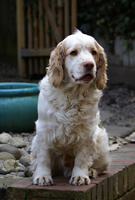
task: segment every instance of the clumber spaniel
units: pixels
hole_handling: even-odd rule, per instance
[[[105,129],[99,127],[100,117],[98,107],[98,103],[107,80],[106,72],[107,64],[106,57],[103,48],[98,44],[94,38],[83,33],[77,30],[75,33],[67,37],[61,42],[57,46],[51,53],[47,75],[40,81],[40,91],[38,103],[38,119],[36,122],[36,135],[33,140],[32,145],[32,156],[33,160],[31,165],[33,172],[33,184],[42,185],[49,185],[53,184],[52,175],[57,171],[63,171],[65,176],[71,176],[69,183],[75,185],[90,184],[90,177],[96,177],[98,173],[101,173],[106,170],[109,164],[109,158],[108,154],[109,150],[107,133]]]

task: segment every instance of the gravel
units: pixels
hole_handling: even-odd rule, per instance
[[[101,100],[99,105],[101,110],[108,111],[113,114],[112,115],[112,116],[105,120],[104,124],[109,125],[118,125],[122,126],[131,127],[135,130],[135,90],[134,90],[127,85],[122,84],[118,85],[110,85],[104,90],[104,94]]]

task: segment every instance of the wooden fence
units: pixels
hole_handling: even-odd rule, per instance
[[[16,0],[17,8],[17,29],[18,51],[18,65],[19,75],[22,77],[28,76],[34,74],[45,74],[45,68],[48,64],[48,60],[50,53],[55,46],[59,42],[66,36],[72,33],[72,32],[77,26],[77,0]]]

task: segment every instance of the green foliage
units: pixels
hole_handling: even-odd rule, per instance
[[[116,36],[120,36],[122,38],[126,40],[131,39],[135,39],[135,0],[111,0],[105,1],[107,0],[97,0],[91,1],[93,0],[89,0],[81,1],[83,0],[78,0],[78,13],[79,29],[86,33],[97,36],[101,36],[105,38],[108,38],[110,43],[114,43],[113,42]]]

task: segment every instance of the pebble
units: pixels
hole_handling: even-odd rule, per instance
[[[16,160],[14,156],[11,154],[7,152],[0,152],[0,160],[4,160],[3,161],[11,159],[14,160]]]
[[[4,132],[0,134],[0,144],[8,144],[8,142],[13,138],[7,133]]]
[[[29,134],[24,133],[20,134],[9,134],[4,132],[0,134],[0,177],[7,177],[14,178],[21,177],[25,177],[27,175],[31,176],[32,174],[29,169],[29,173],[27,173],[26,172],[30,164],[31,160],[30,154],[27,152],[30,152],[30,147],[32,139],[34,135],[27,133]]]
[[[28,144],[19,137],[13,137],[9,135],[10,134],[3,132],[5,133],[1,133],[0,136],[0,144],[8,144],[15,147],[20,148],[28,146],[26,145]]]
[[[17,160],[20,159],[21,155],[22,155],[20,150],[18,148],[11,146],[7,144],[0,144],[0,152],[7,152],[13,155]]]
[[[30,155],[26,150],[22,149],[19,151],[21,151],[21,155],[25,157],[26,157],[31,160],[31,156]]]
[[[26,166],[24,173],[26,178],[27,177],[31,177],[33,175],[32,171],[31,171],[29,166],[27,168]]]
[[[22,156],[19,161],[21,161],[19,162],[25,166],[25,167],[29,166],[31,161],[28,157],[24,156]]]
[[[21,139],[22,138],[17,137],[13,137],[8,143],[9,144],[12,146],[19,148],[26,147],[27,146],[26,142]]]

